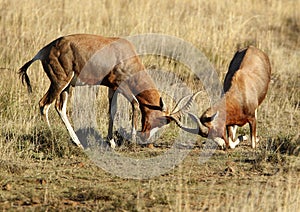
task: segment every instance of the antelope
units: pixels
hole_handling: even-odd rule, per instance
[[[256,147],[257,141],[256,123],[257,115],[257,109],[266,96],[270,80],[271,71],[271,67],[268,56],[265,53],[253,46],[249,46],[236,52],[231,62],[227,73],[225,77],[223,89],[224,89],[224,93],[218,102],[204,112],[200,118],[201,123],[208,128],[208,135],[223,148],[234,148],[239,144],[240,140],[235,137],[237,126],[242,126],[248,123],[250,128],[250,136],[252,149]],[[241,140],[246,140],[244,135]],[[199,121],[194,116],[194,120]],[[228,135],[228,139],[226,136],[226,131]]]
[[[190,98],[186,105],[179,109],[179,103],[188,97],[185,97],[179,101],[175,108],[169,113],[153,81],[138,57],[134,47],[128,40],[117,37],[105,37],[97,35],[83,34],[76,34],[61,37],[53,41],[41,49],[31,60],[27,62],[19,69],[19,73],[22,79],[22,83],[27,85],[28,91],[32,92],[31,84],[27,72],[27,70],[32,63],[37,60],[41,61],[43,68],[51,82],[49,89],[39,102],[40,111],[42,116],[50,126],[48,118],[48,111],[51,104],[55,101],[55,108],[66,127],[73,141],[78,147],[83,148],[66,115],[66,108],[70,87],[89,85],[102,85],[109,88],[109,116],[108,139],[113,149],[115,145],[112,135],[114,113],[112,110],[112,100],[113,94],[117,91],[123,95],[131,102],[133,111],[132,120],[132,133],[134,137],[136,133],[137,108],[141,110],[141,116],[142,128],[139,135],[145,140],[148,140],[159,128],[170,123],[174,118],[181,127],[180,120],[182,109],[187,110],[195,97]]]

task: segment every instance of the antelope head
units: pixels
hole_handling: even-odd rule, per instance
[[[188,111],[191,107],[196,97],[200,92],[198,92],[191,96],[186,96],[179,100],[175,107],[174,107],[172,111],[169,111],[161,97],[160,96],[158,106],[149,105],[144,103],[139,99],[140,107],[142,114],[142,130],[140,133],[140,137],[144,140],[150,139],[152,135],[154,135],[157,130],[173,121],[182,129],[190,133],[197,134],[207,138],[208,134],[208,128],[204,127],[196,116],[189,112]],[[186,127],[182,124],[181,119],[183,113],[187,113],[197,124],[197,128],[190,128]],[[188,100],[184,106],[180,107],[181,104],[187,100]]]

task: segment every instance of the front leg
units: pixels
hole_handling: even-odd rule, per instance
[[[234,126],[226,126],[227,131],[228,139],[232,139],[230,140],[234,141],[236,140],[236,137],[237,125],[232,125]]]
[[[256,142],[257,144],[256,136],[257,138],[256,131],[256,117],[253,118],[249,120],[250,132],[251,145],[253,149],[256,148]]]
[[[235,148],[235,146],[240,142],[236,143],[231,140],[231,136],[230,135],[227,139],[226,135],[226,131],[224,129],[223,134],[220,138],[216,137],[218,138],[215,138],[215,140],[222,149],[227,149],[231,148],[231,149]],[[226,127],[227,131],[228,133],[228,127]]]
[[[136,134],[137,124],[138,116],[139,104],[135,97],[131,102],[132,106],[132,132],[131,130],[132,143],[136,143]]]
[[[246,141],[248,139],[246,135],[243,136],[241,135],[237,137],[236,136],[236,131],[238,126],[236,125],[232,125],[234,126],[229,126],[225,127],[227,128],[227,132],[229,144],[229,146],[232,150],[233,149],[241,142]],[[257,139],[256,137],[256,141],[257,143]]]
[[[236,135],[237,125],[232,125],[234,126],[226,126],[228,138],[228,147],[232,149],[233,149],[240,143],[240,139],[235,137],[237,136]]]
[[[223,150],[227,149],[226,148],[226,143],[224,139],[219,137],[217,137],[213,139],[215,143],[217,143],[218,146]]]
[[[224,126],[224,129],[222,131],[221,130],[217,130],[212,129],[210,133],[212,138],[213,138],[214,142],[216,142],[220,148],[224,150],[228,148],[229,147],[229,143],[227,138],[226,137],[226,129]],[[222,132],[220,134],[220,131]]]
[[[68,97],[68,89],[67,89],[61,93],[59,97],[60,98],[57,98],[55,105],[56,111],[57,111],[59,115],[66,127],[74,143],[79,147],[83,149],[85,149],[84,148],[81,143],[76,134],[68,119],[66,112],[67,101]]]
[[[113,137],[113,123],[117,108],[117,92],[114,90],[110,88],[109,89],[108,93],[109,103],[109,120],[108,133],[107,138],[110,144],[111,148],[113,148],[114,149],[116,145],[114,140]]]

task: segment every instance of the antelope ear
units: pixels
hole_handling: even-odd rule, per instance
[[[159,118],[161,120],[161,124],[168,124],[172,121],[173,121],[172,117],[168,116],[163,116]]]
[[[205,116],[200,118],[201,123],[203,124],[211,122],[215,120],[216,117],[217,119],[219,112],[217,111],[216,113],[209,117],[205,117]]]
[[[160,104],[161,110],[162,112],[166,112],[167,110],[167,108],[162,98],[160,96]]]
[[[165,125],[169,124],[173,119],[171,118],[173,117],[167,116],[162,116],[157,118],[162,126]]]

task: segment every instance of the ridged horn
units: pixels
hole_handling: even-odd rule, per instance
[[[200,120],[193,114],[189,112],[186,113],[196,122],[197,126],[197,128],[190,128],[183,126],[182,122],[176,117],[172,116],[169,117],[172,118],[179,127],[185,131],[190,133],[199,135],[203,137],[208,137],[208,128],[207,128],[201,124]]]
[[[182,129],[190,133],[200,135],[204,137],[207,137],[208,135],[208,128],[207,128],[201,124],[200,120],[193,114],[188,111],[191,107],[196,97],[201,91],[200,91],[198,92],[197,92],[190,97],[191,96],[186,96],[179,100],[179,101],[174,108],[169,116],[172,120],[174,120],[177,125]],[[182,116],[183,113],[186,113],[194,120],[192,121],[196,122],[198,128],[190,128],[183,126],[183,125],[180,120]],[[187,102],[183,107],[179,109],[179,105],[188,98],[190,98]]]
[[[189,111],[198,94],[202,92],[200,91],[195,93],[191,96],[186,96],[180,99],[172,111],[170,115],[171,116],[177,118],[177,120],[180,120],[182,115],[182,112],[186,112]],[[183,107],[179,108],[179,107],[188,97],[189,99],[185,105]]]

